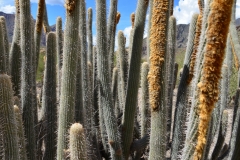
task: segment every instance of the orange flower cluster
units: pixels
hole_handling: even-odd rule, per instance
[[[225,50],[228,32],[230,20],[231,20],[231,13],[233,2],[233,0],[214,0],[211,4],[211,11],[208,20],[208,27],[206,35],[207,39],[204,57],[202,76],[201,81],[198,85],[199,91],[199,115],[200,117],[198,129],[198,137],[197,144],[194,155],[194,160],[200,160],[202,156],[203,150],[206,143],[206,136],[209,123],[214,106],[218,99],[219,89],[219,81],[221,78],[221,70],[225,53]]]
[[[153,111],[160,109],[160,105],[161,101],[160,100],[161,92],[165,91],[161,91],[164,79],[164,57],[166,50],[167,29],[168,17],[168,0],[154,0],[153,2],[152,15],[151,21],[150,42],[151,40],[150,46],[150,50],[151,54],[150,59],[150,68],[148,77],[149,85],[150,101],[150,105]]]

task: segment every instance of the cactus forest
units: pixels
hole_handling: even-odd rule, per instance
[[[96,6],[96,44],[93,45],[92,25],[93,21],[93,8],[86,8],[86,0],[65,0],[66,20],[63,31],[61,16],[56,19],[56,31],[52,32],[49,26],[45,0],[39,0],[36,22],[32,22],[30,0],[15,0],[16,11],[13,38],[9,46],[5,17],[0,17],[0,159],[5,160],[104,160],[142,160],[146,159],[153,160],[240,160],[240,73],[239,69],[240,51],[240,43],[235,23],[236,0],[198,0],[199,13],[193,14],[190,25],[187,46],[182,67],[175,61],[176,53],[176,19],[173,15],[173,0],[138,0],[135,13],[129,15],[132,26],[129,45],[122,31],[117,32],[117,26],[121,21],[121,14],[118,10],[118,0],[110,0],[108,6],[105,0],[95,0]],[[41,35],[43,31],[46,35],[43,82],[40,91],[37,90],[36,77],[41,47]],[[147,41],[147,60],[142,63],[142,49],[145,25],[148,31]],[[178,78],[178,69],[182,68],[180,78]],[[148,11],[150,20],[145,24]],[[119,44],[115,48],[115,38]]]

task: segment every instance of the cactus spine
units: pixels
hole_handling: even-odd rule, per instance
[[[5,74],[0,74],[0,107],[1,123],[1,127],[3,135],[4,151],[4,158],[8,160],[19,160],[18,140],[17,133],[16,122],[14,113],[13,102],[13,95],[12,84],[10,78],[10,77]]]
[[[103,114],[107,132],[110,149],[111,156],[113,159],[120,160],[122,159],[122,152],[120,142],[119,134],[117,128],[117,123],[114,115],[112,97],[110,90],[109,82],[110,82],[108,71],[108,60],[108,55],[106,55],[107,51],[107,46],[106,41],[107,43],[106,30],[106,1],[104,0],[98,0],[96,1],[97,13],[97,45],[98,61],[97,65],[98,71],[98,76],[99,82],[98,80],[99,90],[99,95],[100,106],[99,108],[104,110]],[[99,111],[99,115],[101,114]]]
[[[45,147],[45,152],[43,156],[43,160],[51,160],[55,159],[57,146],[56,147],[57,141],[56,143],[57,133],[56,135],[57,128],[56,123],[57,125],[57,118],[56,87],[56,59],[55,61],[56,53],[56,37],[55,33],[49,32],[47,36],[47,51],[46,53],[47,57],[44,74],[43,94],[42,105],[42,109],[45,108],[44,116],[44,120],[46,124],[46,136],[44,137]]]
[[[146,14],[148,6],[148,0],[139,0],[137,6],[136,13],[136,17],[134,23],[132,38],[133,38],[132,45],[129,52],[130,56],[130,61],[128,77],[126,95],[124,98],[125,99],[124,110],[122,125],[123,125],[123,153],[126,160],[129,156],[130,148],[132,141],[133,137],[134,123],[134,119],[137,105],[137,101],[139,82],[140,73],[141,61],[141,54],[139,54],[142,50],[142,46],[144,27],[144,23],[146,18]]]
[[[194,159],[201,159],[203,151],[206,141],[205,142],[206,135],[211,113],[214,108],[214,106],[218,99],[218,94],[219,80],[221,77],[221,69],[225,52],[224,51],[226,44],[229,25],[231,18],[231,11],[233,3],[233,0],[227,2],[223,0],[217,1],[218,0],[213,0],[211,7],[211,11],[208,20],[208,27],[206,35],[207,35],[207,43],[205,49],[205,53],[203,65],[203,71],[200,83],[198,84],[199,92],[199,107],[200,111],[199,116],[200,118],[198,128],[198,139],[194,155]],[[216,28],[220,23],[220,27]]]
[[[70,159],[73,160],[87,160],[86,149],[86,142],[84,132],[83,126],[82,125],[78,123],[75,123],[71,126],[70,131]]]
[[[67,141],[68,129],[70,125],[74,122],[74,110],[76,87],[75,89],[76,83],[77,51],[78,39],[79,33],[78,29],[79,25],[79,17],[80,1],[72,0],[65,1],[66,15],[66,27],[64,35],[63,60],[62,76],[61,87],[61,91],[60,104],[59,115],[58,126],[57,159],[60,160],[64,159],[64,152],[67,148]]]

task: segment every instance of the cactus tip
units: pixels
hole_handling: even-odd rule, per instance
[[[76,4],[76,0],[66,0],[65,7],[67,11],[67,12],[70,16],[71,14],[75,8]]]
[[[79,123],[75,123],[71,126],[70,130],[70,134],[82,134],[84,131],[83,126]]]

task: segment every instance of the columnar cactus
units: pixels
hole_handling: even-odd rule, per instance
[[[33,63],[33,66],[34,74],[37,70],[39,57],[40,45],[41,35],[42,31],[43,21],[45,6],[45,0],[39,0],[38,6],[37,17],[35,26],[34,35],[34,46],[35,44],[34,48],[33,61],[32,59]]]
[[[32,33],[31,35],[32,27],[31,15],[30,6],[30,0],[21,0],[19,1],[20,11],[20,22],[21,44],[22,61],[21,70],[21,98],[23,113],[23,120],[25,131],[25,135],[27,142],[28,142],[26,146],[28,159],[36,159],[36,144],[35,140],[34,119],[33,111],[32,98],[32,66],[32,46],[31,42],[32,38]]]
[[[45,4],[44,11],[43,24],[43,28],[45,33],[47,33],[51,31],[51,29],[49,25],[48,18],[47,10],[46,3]]]
[[[148,84],[147,77],[149,70],[149,66],[147,62],[143,62],[145,63],[142,63],[141,72],[141,98],[142,102],[141,105],[141,126],[141,137],[144,137],[147,133],[148,135],[148,130],[150,126],[150,118],[149,101],[149,95]]]
[[[87,26],[87,32],[88,38],[87,36],[88,40],[88,60],[92,65],[93,63],[93,47],[92,42],[93,44],[92,35],[92,16],[93,18],[92,12],[92,8],[88,8],[88,12],[86,13],[88,13]]]
[[[57,159],[60,160],[64,159],[64,152],[67,148],[67,140],[68,130],[70,126],[74,121],[74,109],[75,105],[76,82],[77,56],[78,46],[77,48],[78,42],[79,30],[79,19],[80,1],[72,0],[65,1],[66,15],[66,28],[64,33],[64,37],[63,58],[63,62],[61,88],[60,106],[59,111],[58,130],[57,155]]]
[[[0,72],[1,74],[6,73],[7,69],[6,68],[6,57],[5,53],[4,40],[2,25],[2,23],[0,20],[0,49],[2,50],[0,54]]]
[[[6,72],[9,73],[9,45],[7,32],[6,21],[5,17],[1,16],[0,17],[0,22],[2,26],[3,42],[4,46],[5,58]]]
[[[173,81],[174,67],[175,57],[176,39],[176,18],[173,16],[172,15],[169,19],[168,36],[168,52],[166,56],[167,65],[166,70],[167,76],[166,74],[167,81],[166,79],[167,86],[165,89],[165,95],[166,105],[168,109],[167,123],[167,140],[169,143],[171,134],[172,116],[172,112],[173,90]]]
[[[82,125],[78,123],[74,123],[71,127],[70,129],[70,133],[69,142],[70,142],[69,146],[70,152],[70,159],[73,160],[87,160],[88,158],[86,154],[86,139],[84,134],[84,130]]]
[[[206,141],[205,142],[206,135],[211,113],[214,108],[214,106],[218,99],[218,94],[219,80],[221,77],[221,71],[223,59],[225,53],[224,49],[225,49],[227,39],[227,35],[231,18],[231,11],[233,3],[233,0],[227,1],[222,0],[218,1],[219,0],[213,0],[211,7],[211,11],[208,20],[208,28],[206,33],[207,37],[207,41],[205,51],[202,74],[201,80],[198,85],[199,91],[199,106],[198,106],[200,110],[199,115],[200,118],[198,128],[198,139],[194,155],[194,159],[201,159],[203,151]],[[217,29],[216,26],[220,26]]]
[[[164,99],[165,86],[166,82],[164,77],[166,64],[165,56],[167,52],[167,41],[166,41],[169,16],[168,10],[169,4],[167,0],[153,0],[153,6],[151,11],[152,13],[151,21],[150,46],[150,66],[148,78],[149,84],[149,95],[151,111],[151,123],[150,146],[149,160],[158,159],[165,159],[166,143],[166,123],[167,111],[166,106],[165,108],[166,103]],[[161,19],[161,21],[158,20]]]
[[[140,72],[141,62],[141,56],[143,37],[144,29],[144,25],[146,17],[146,14],[148,6],[148,0],[139,0],[137,6],[136,13],[136,17],[134,23],[133,32],[132,34],[133,38],[132,45],[129,51],[130,57],[129,69],[126,94],[125,99],[124,111],[122,124],[123,128],[122,127],[123,133],[122,131],[123,141],[123,151],[124,157],[126,160],[129,156],[130,152],[130,147],[133,139],[134,121],[134,116],[136,112],[139,83]]]
[[[86,4],[85,0],[80,0],[80,4],[79,21],[79,33],[81,48],[81,71],[82,95],[83,103],[82,101],[83,109],[84,110],[86,110],[87,111],[89,106],[88,105],[88,82],[87,78],[88,73],[87,64],[87,40],[86,23]],[[83,120],[87,122],[90,117],[86,117],[88,116],[82,118],[84,118]],[[83,123],[84,127],[86,125],[84,121]]]
[[[110,85],[109,87],[110,81],[108,71],[108,58],[107,51],[106,22],[106,1],[104,0],[98,0],[96,1],[97,13],[97,54],[98,64],[97,62],[98,74],[99,96],[99,100],[100,104],[99,108],[104,110],[103,114],[104,118],[104,122],[106,126],[106,129],[108,137],[108,141],[109,143],[111,156],[113,159],[120,160],[122,159],[122,151],[120,143],[119,133],[117,129],[117,123],[114,114],[113,108],[112,95],[110,91]],[[99,115],[101,114],[99,111]]]
[[[56,35],[57,51],[57,87],[58,85],[57,90],[58,88],[57,93],[57,100],[58,104],[60,100],[61,91],[60,93],[61,89],[61,84],[62,68],[63,52],[63,40],[62,23],[62,19],[61,17],[57,17],[56,26]]]
[[[13,95],[12,84],[10,78],[10,77],[5,74],[0,74],[0,102],[1,128],[3,136],[4,154],[4,158],[8,160],[19,160],[18,140],[17,133],[17,126],[15,118],[14,110],[13,105]]]
[[[20,94],[20,83],[21,69],[21,56],[20,39],[20,15],[19,0],[15,0],[15,5],[16,9],[15,16],[15,20],[14,29],[13,38],[10,50],[9,57],[9,73],[10,73],[13,85],[14,94],[15,96],[19,96]]]
[[[56,140],[57,136],[56,130],[57,132],[57,116],[56,85],[56,37],[55,33],[51,32],[49,32],[47,36],[47,41],[46,46],[47,44],[46,57],[44,76],[43,89],[42,110],[43,108],[45,109],[44,116],[44,122],[42,123],[45,123],[46,131],[44,138],[45,146],[45,151],[43,156],[43,160],[51,160],[55,159],[57,147],[56,144],[57,144]]]
[[[107,24],[107,49],[108,57],[109,77],[111,80],[112,74],[114,57],[115,38],[116,26],[116,18],[117,10],[118,0],[111,0],[110,7],[109,18]]]

